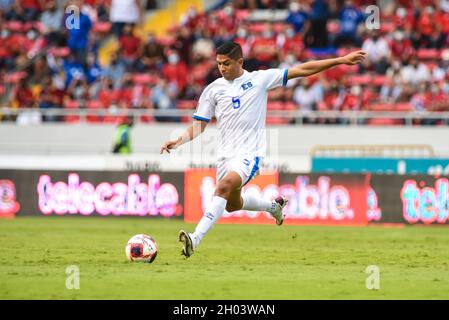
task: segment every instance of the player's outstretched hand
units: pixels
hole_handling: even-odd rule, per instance
[[[342,57],[342,63],[348,65],[355,65],[362,62],[366,59],[367,55],[367,53],[363,51],[359,50],[359,51],[352,52]]]
[[[174,140],[172,141],[168,141],[161,147],[160,154],[164,154],[162,153],[165,151],[168,153],[170,153],[170,150],[176,149],[178,145],[178,141]]]

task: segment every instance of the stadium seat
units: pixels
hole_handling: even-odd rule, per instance
[[[404,102],[406,103],[397,103],[394,105],[394,109],[397,111],[406,112],[413,111],[413,106],[408,102]]]
[[[371,77],[372,76],[364,74],[366,75],[353,75],[348,78],[349,81],[351,85],[368,85],[371,81]]]
[[[109,33],[112,27],[112,26],[110,22],[96,22],[94,25],[94,26],[93,30],[98,33],[103,34]]]
[[[371,125],[376,126],[374,125],[383,126],[387,126],[394,125],[398,123],[395,119],[383,118],[376,118],[374,119],[368,119],[366,122],[367,125]]]
[[[191,110],[195,109],[197,105],[197,101],[193,100],[179,100],[176,105],[177,109],[187,110]]]
[[[87,109],[93,110],[102,109],[103,107],[103,105],[101,101],[95,100],[91,100],[87,102]],[[102,122],[102,116],[96,115],[90,115],[88,116],[87,117],[87,121],[90,122],[96,122],[94,123]]]
[[[48,52],[57,57],[65,57],[69,56],[70,52],[70,49],[67,47],[54,47],[56,48],[51,48]]]
[[[388,33],[393,32],[396,28],[394,22],[390,21],[382,21],[381,25],[380,23],[381,28],[381,32],[384,33]]]
[[[150,84],[154,84],[158,81],[157,80],[155,77],[148,74],[137,74],[133,75],[133,82],[136,84],[143,84],[145,85]]]
[[[20,72],[15,72],[7,74],[6,74],[5,78],[5,82],[8,83],[17,83],[22,79],[26,78],[28,76],[27,72],[23,71],[18,71]]]
[[[66,100],[65,107],[67,109],[78,109],[80,108],[80,104],[78,101],[74,100],[68,100],[67,102]],[[67,122],[73,123],[78,122],[80,121],[80,117],[75,115],[67,115],[65,116],[64,117],[64,121]]]
[[[283,110],[284,108],[284,104],[283,102],[275,101],[269,101],[267,105],[267,109],[270,110]]]
[[[417,55],[418,59],[423,60],[436,60],[440,58],[441,56],[441,52],[435,49],[430,49],[420,48],[419,50],[418,48]]]
[[[373,111],[390,111],[394,110],[394,106],[393,104],[385,103],[373,103],[368,106],[368,110]]]
[[[236,10],[235,13],[237,20],[242,21],[242,20],[246,20],[249,16],[250,15],[250,11],[246,9],[238,9],[240,10]]]
[[[387,81],[387,77],[382,75],[376,75],[372,80],[372,82],[375,86],[380,87],[384,85]]]

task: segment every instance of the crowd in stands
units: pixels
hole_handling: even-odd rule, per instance
[[[108,115],[88,117],[88,121],[116,123],[121,109],[194,109],[203,88],[220,76],[215,62],[214,49],[225,41],[232,40],[241,44],[245,57],[244,68],[249,71],[260,69],[290,67],[309,60],[333,57],[361,48],[368,53],[367,63],[359,66],[339,66],[318,75],[288,82],[287,87],[273,90],[269,96],[269,110],[280,110],[325,111],[375,110],[388,111],[449,111],[449,0],[230,0],[211,12],[199,12],[193,7],[186,12],[179,25],[172,27],[167,36],[157,37],[151,33],[140,39],[135,31],[144,22],[146,9],[154,7],[154,2],[134,0],[20,0],[0,0],[0,105],[16,108],[34,108],[35,112],[12,118],[18,122],[61,121],[79,121],[79,115],[39,117],[39,109],[67,108],[109,109]],[[120,48],[110,56],[106,65],[99,62],[99,49],[111,35],[117,39]],[[285,19],[254,19],[254,14],[261,9],[285,12]],[[381,7],[379,28],[371,29],[366,25],[377,22],[364,9],[373,3]],[[346,123],[350,120],[311,116],[305,116],[305,123]],[[158,117],[142,116],[141,121],[191,121],[185,117]],[[295,123],[294,118],[268,117],[268,123]],[[79,21],[71,18],[72,11],[65,9],[72,4],[80,8]],[[449,124],[438,119],[415,121],[419,124]],[[398,124],[403,120],[383,119],[381,123]],[[13,119],[3,115],[3,120]]]

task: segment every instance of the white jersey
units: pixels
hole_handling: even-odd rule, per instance
[[[218,158],[227,158],[239,155],[250,155],[264,157],[266,152],[266,138],[265,127],[268,90],[281,86],[285,86],[287,82],[287,69],[269,69],[251,72],[246,71],[239,77],[231,81],[221,78],[217,79],[205,88],[199,100],[198,107],[192,118],[208,122],[212,117],[216,116],[219,135],[219,142],[217,154]]]

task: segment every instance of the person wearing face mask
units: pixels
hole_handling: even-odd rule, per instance
[[[256,38],[252,45],[251,49],[252,53],[257,60],[262,68],[269,68],[273,67],[278,64],[279,58],[277,49],[276,44],[276,40],[274,36],[273,26],[270,24],[266,24],[262,33],[262,37]]]
[[[367,63],[363,66],[369,69],[373,68],[378,74],[385,74],[388,67],[389,62],[391,55],[391,51],[388,43],[384,37],[381,37],[380,30],[373,30],[370,37],[367,38],[364,42],[362,48],[363,51],[367,52],[368,56]]]
[[[409,39],[405,37],[405,32],[401,29],[397,29],[393,34],[393,40],[391,43],[391,48],[392,56],[399,59],[403,61],[409,60],[411,56],[415,53],[415,51],[410,40],[411,39]]]
[[[187,82],[188,73],[186,64],[181,60],[178,51],[173,51],[168,54],[167,61],[162,70],[162,73],[165,79],[167,79],[169,85],[173,85],[176,87],[178,96],[182,96],[184,92]]]
[[[289,9],[289,13],[286,19],[286,23],[290,24],[293,26],[295,33],[299,33],[304,34],[308,32],[310,25],[310,17],[309,10],[303,5],[295,1],[291,3]]]
[[[286,25],[284,32],[278,34],[276,39],[276,43],[279,53],[280,61],[285,60],[286,55],[290,52],[295,52],[299,56],[303,52],[304,48],[304,43],[302,35],[300,33],[296,33],[294,28],[290,25]]]

